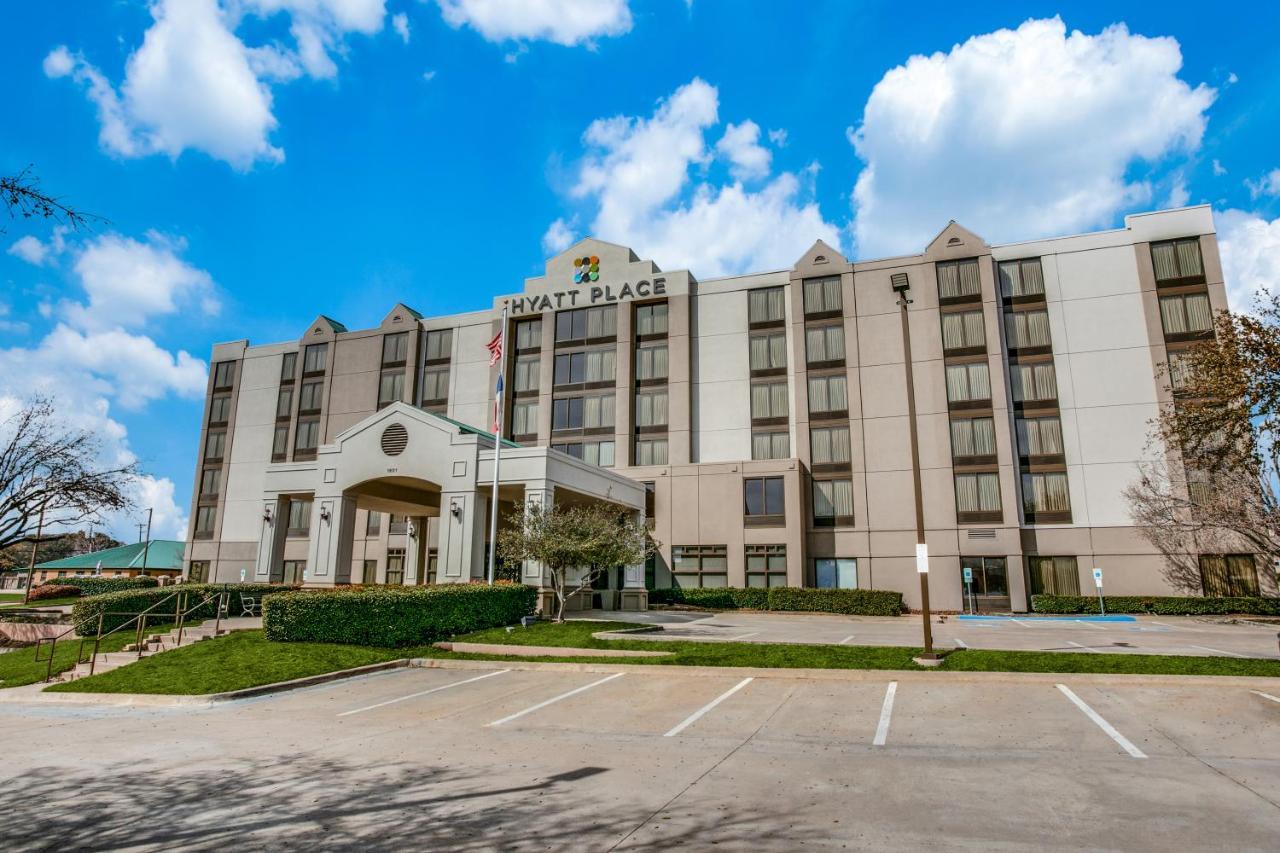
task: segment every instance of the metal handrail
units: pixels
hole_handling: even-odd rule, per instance
[[[199,602],[186,610],[181,610],[177,615],[177,646],[181,647],[186,617],[194,611],[204,606],[214,599],[218,600],[215,610],[215,621],[214,636],[216,637],[220,629],[220,624],[223,613],[228,611],[230,592],[224,590],[211,593]],[[183,590],[183,596],[180,602],[186,600],[187,592]]]
[[[34,646],[36,663],[46,660],[40,656],[40,649],[47,643],[49,647],[49,655],[47,659],[47,665],[45,682],[52,680],[52,666],[56,651],[56,645],[58,641],[79,628],[81,623],[73,623],[67,630],[52,637],[43,637],[37,638]],[[81,654],[78,654],[76,664],[82,663]],[[80,651],[83,652],[83,639]]]
[[[141,656],[140,652],[142,637],[145,630],[145,622],[150,613],[165,603],[181,594],[185,595],[185,591],[175,590],[146,609],[136,614],[132,614],[133,618],[127,620],[104,634],[102,630],[106,615],[132,615],[127,612],[100,612],[98,618],[98,628],[94,640],[93,650],[88,660],[90,667],[89,675],[93,675],[96,667],[96,659],[99,653],[101,641],[132,623],[137,623],[135,644],[139,647],[139,660]],[[84,647],[89,638],[87,636],[82,639],[79,652],[77,656],[77,664],[85,662],[84,655]]]

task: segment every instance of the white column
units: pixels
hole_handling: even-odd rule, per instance
[[[245,578],[262,584],[278,579],[282,568],[281,564],[287,521],[285,514],[287,503],[282,499],[277,497],[264,499],[261,531],[254,578]],[[238,581],[238,577],[223,580]]]
[[[307,585],[329,585],[350,582],[351,562],[356,507],[355,500],[340,495],[318,496],[313,499],[309,548],[305,579]]]
[[[416,585],[419,561],[425,552],[426,524],[426,518],[419,516],[410,516],[408,520],[409,530],[406,545],[404,576],[403,583],[407,585]]]
[[[623,574],[623,589],[620,594],[619,610],[648,610],[648,593],[645,584],[645,563],[641,562],[624,567]],[[645,510],[642,508],[634,511],[633,519],[643,527],[645,523]]]
[[[470,580],[473,562],[476,504],[478,496],[474,490],[451,492],[442,492],[438,550],[437,579],[438,583],[465,583]]]

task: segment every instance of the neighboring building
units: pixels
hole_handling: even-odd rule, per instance
[[[656,558],[600,585],[597,604],[641,604],[640,587],[804,585],[896,589],[918,606],[917,542],[927,541],[932,604],[961,610],[966,568],[981,609],[1025,609],[1031,592],[1091,593],[1093,567],[1103,568],[1109,594],[1187,594],[1169,586],[1162,559],[1132,526],[1122,492],[1135,478],[1158,407],[1173,401],[1160,365],[1170,361],[1176,389],[1179,352],[1211,332],[1212,312],[1227,306],[1210,208],[1195,207],[1126,217],[1124,229],[993,247],[953,222],[919,255],[852,263],[819,241],[791,269],[707,280],[641,260],[624,247],[587,239],[547,262],[545,274],[480,312],[425,319],[401,303],[374,329],[351,331],[322,315],[296,341],[258,347],[243,341],[215,346],[201,438],[187,557],[193,579],[411,583],[480,578],[484,567],[496,373],[486,348],[508,307],[504,435],[522,448],[503,451],[502,514],[521,496],[609,499],[647,515],[661,548]],[[1248,555],[1208,556],[1207,593],[1257,591],[1259,576]]]
[[[99,575],[105,577],[131,577],[144,575],[162,578],[176,578],[182,574],[185,542],[171,540],[150,540],[149,544],[140,542],[40,563],[35,566],[33,585],[56,582],[61,578]]]

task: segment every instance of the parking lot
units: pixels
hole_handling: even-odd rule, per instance
[[[433,668],[400,669],[277,695],[207,707],[165,708],[0,704],[0,735],[6,752],[0,795],[7,849],[337,848],[475,850],[610,849],[980,849],[1273,850],[1280,835],[1280,683],[1262,680],[936,673],[731,671],[594,665],[452,662]]]
[[[1086,617],[1010,617],[963,618],[952,615],[941,621],[935,616],[931,623],[935,645],[939,648],[965,648],[1132,654],[1163,654],[1276,659],[1280,654],[1277,638],[1280,625],[1185,617],[1132,616],[1118,622]],[[920,646],[923,640],[920,616],[874,617],[801,613],[650,611],[645,613],[593,611],[582,616],[662,626],[663,631],[645,639],[680,639],[774,643],[821,643],[857,645]]]

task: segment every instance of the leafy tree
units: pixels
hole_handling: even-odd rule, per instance
[[[566,603],[572,596],[591,587],[601,575],[617,568],[643,562],[655,547],[646,526],[618,507],[606,504],[548,505],[536,501],[517,505],[515,515],[499,535],[498,549],[504,560],[513,563],[529,560],[540,563],[546,572],[556,599],[555,621],[563,622]]]
[[[1244,552],[1256,554],[1269,565],[1280,556],[1280,323],[1280,297],[1261,296],[1253,314],[1223,312],[1216,318],[1213,338],[1198,343],[1165,369],[1176,401],[1163,407],[1152,433],[1153,458],[1141,465],[1140,476],[1125,492],[1133,518],[1147,540],[1167,559],[1166,575],[1174,585],[1190,592],[1202,592],[1198,554]]]

